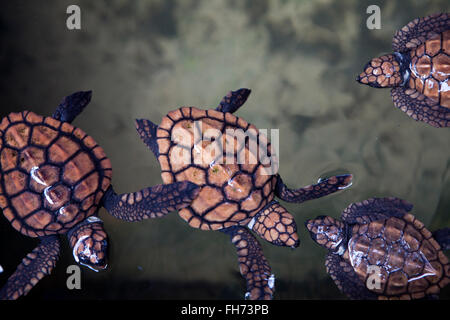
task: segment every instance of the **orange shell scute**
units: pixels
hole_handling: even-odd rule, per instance
[[[411,72],[410,79],[408,83],[409,88],[417,90],[417,98],[423,98],[422,94],[434,103],[438,102],[443,107],[450,108],[450,90],[448,90],[450,73],[450,30],[448,30],[433,38],[426,41],[415,49],[411,50],[410,54],[411,64],[410,62]]]
[[[267,168],[263,168],[257,155],[252,153],[253,149],[249,149],[249,143],[251,139],[258,141],[259,132],[255,126],[247,124],[248,122],[229,113],[225,113],[215,110],[202,110],[194,107],[184,108],[172,111],[164,118],[157,130],[157,142],[159,150],[159,160],[162,170],[161,177],[166,184],[176,181],[190,181],[202,187],[198,195],[192,202],[190,206],[179,211],[179,215],[193,227],[205,230],[216,230],[239,224],[244,225],[266,205],[273,197],[276,180],[271,174],[265,175]],[[238,138],[236,132],[244,133],[249,127],[254,131],[248,140]],[[270,155],[271,146],[269,142],[265,146],[269,150],[266,154]],[[262,137],[262,141],[267,141],[267,137]]]
[[[66,232],[72,227],[89,216],[97,212],[100,200],[110,184],[112,174],[111,165],[102,148],[98,147],[93,138],[88,136],[80,129],[74,127],[68,123],[63,123],[50,117],[43,117],[31,112],[26,112],[10,114],[0,122],[0,185],[5,186],[0,191],[0,206],[6,218],[11,222],[12,226],[25,235],[32,237],[42,236]]]
[[[371,222],[367,225],[355,225],[352,230],[352,236],[348,244],[348,250],[343,256],[353,267],[361,280],[365,282],[369,274],[369,269],[376,273],[380,281],[380,288],[370,289],[382,297],[390,299],[397,298],[416,298],[427,292],[436,292],[437,288],[442,288],[448,276],[449,261],[442,252],[436,241],[431,237],[431,233],[411,214],[407,214],[402,218],[391,217],[387,219]]]

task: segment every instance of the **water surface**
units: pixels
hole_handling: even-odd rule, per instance
[[[303,225],[305,220],[323,214],[337,217],[348,204],[375,196],[397,196],[415,204],[413,213],[432,229],[449,226],[450,190],[450,131],[415,122],[393,106],[389,91],[359,85],[354,79],[368,60],[391,50],[391,39],[396,30],[415,18],[450,9],[449,1],[293,1],[128,1],[48,1],[40,6],[27,1],[2,2],[0,13],[0,76],[1,117],[12,111],[27,109],[49,116],[63,96],[79,90],[93,90],[93,99],[89,106],[74,122],[103,146],[114,167],[113,183],[117,192],[128,192],[162,182],[157,161],[138,136],[134,128],[134,118],[148,118],[158,123],[167,112],[183,105],[214,108],[228,90],[246,87],[253,89],[250,98],[237,114],[260,128],[280,130],[280,173],[290,187],[306,186],[324,175],[346,172],[354,173],[354,185],[345,191],[300,205],[283,203],[296,218],[301,242],[297,249],[278,248],[260,240],[277,279],[275,299],[344,299],[324,270],[325,250],[313,243]],[[74,263],[68,245],[64,244],[61,258],[52,276],[45,278],[26,299],[114,299],[243,298],[245,283],[239,276],[235,249],[223,233],[193,230],[174,212],[165,218],[137,223],[125,223],[110,217],[103,208],[100,213],[111,239],[111,258],[109,271],[98,274],[83,268],[82,291],[68,291],[65,286],[67,266]],[[0,285],[37,242],[18,234],[2,216],[0,220],[0,263],[5,271],[0,276]],[[82,31],[68,31],[65,26],[67,5],[77,3],[82,9]],[[366,26],[366,7],[372,4],[380,5],[382,29],[369,31]],[[440,297],[449,298],[450,292],[447,287]]]

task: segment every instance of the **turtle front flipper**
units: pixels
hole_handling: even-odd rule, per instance
[[[377,295],[369,290],[361,280],[355,272],[352,266],[338,255],[330,252],[327,256],[325,264],[327,273],[329,274],[341,292],[346,295],[351,299],[368,299],[377,299]]]
[[[136,129],[138,132],[140,137],[143,141],[151,150],[158,159],[159,153],[159,148],[156,139],[157,130],[158,126],[150,121],[151,120],[143,119],[136,119],[135,122]]]
[[[62,102],[58,106],[54,112],[52,116],[55,119],[60,121],[65,122],[71,123],[83,110],[89,103],[91,99],[92,95],[92,91],[80,91],[72,94],[64,98]]]
[[[255,300],[271,300],[274,292],[274,283],[275,279],[273,274],[271,274],[271,269],[266,259],[263,254],[261,246],[257,240],[246,228],[239,226],[234,226],[221,230],[221,231],[230,235],[232,243],[236,246],[240,270],[241,275],[246,279],[247,287],[246,299]]]
[[[435,127],[450,127],[450,109],[441,106],[438,102],[433,100],[418,92],[417,90],[403,87],[396,87],[391,90],[391,96],[395,106],[412,118],[417,121],[421,121],[429,124]]]
[[[298,247],[300,241],[298,237],[296,224],[292,215],[282,206],[278,202],[274,200],[267,205],[254,217],[248,225],[249,229],[251,229],[264,239],[273,244],[279,246]]]
[[[217,111],[233,113],[241,107],[246,101],[252,90],[244,88],[242,88],[235,91],[231,91],[226,94],[223,98],[216,109]]]
[[[379,220],[384,220],[390,217],[396,217],[401,218],[408,212],[412,210],[413,205],[401,199],[392,197],[388,198],[372,198],[359,202],[350,204],[342,213],[341,217],[343,221],[349,224],[359,223],[360,224],[365,224]]]
[[[14,300],[27,294],[44,276],[49,275],[55,266],[58,259],[60,248],[59,240],[57,236],[49,236],[47,237],[43,237],[40,244],[30,253],[25,257],[15,271],[10,277],[5,285],[0,291],[0,300]]]
[[[285,185],[279,175],[277,177],[277,183],[275,193],[279,198],[287,202],[291,202],[300,203],[305,201],[314,199],[322,197],[346,188],[350,187],[352,183],[352,174],[345,174],[343,175],[333,176],[329,178],[325,179],[321,179],[318,183],[314,185],[310,185],[296,190],[290,189]]]
[[[406,52],[417,47],[426,41],[426,40],[434,37],[445,31],[450,29],[450,19],[448,13],[438,13],[422,18],[418,18],[412,21],[402,28],[403,29],[398,30],[393,38],[392,45],[394,52]]]
[[[437,231],[433,232],[433,238],[438,242],[442,249],[443,250],[450,250],[450,228],[442,228],[444,229],[435,230]]]
[[[162,184],[147,188],[137,192],[129,193],[118,195],[114,192],[112,185],[106,192],[104,198],[104,206],[110,214],[119,219],[129,221],[139,221],[144,219],[161,217],[171,212],[188,206],[198,194],[201,189],[196,184],[186,181],[169,184]]]

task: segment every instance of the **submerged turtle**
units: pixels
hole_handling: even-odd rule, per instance
[[[450,228],[441,229],[431,233],[421,222],[408,212],[412,209],[412,205],[400,199],[394,198],[372,198],[359,203],[353,203],[344,210],[340,221],[331,217],[320,216],[305,223],[313,239],[319,244],[329,250],[325,263],[327,271],[335,282],[339,289],[351,299],[402,299],[435,298],[441,289],[450,282],[450,264],[442,250],[450,250]]]
[[[107,264],[107,236],[101,220],[97,217],[99,208],[104,206],[116,217],[128,220],[137,220],[150,217],[188,205],[197,192],[198,187],[190,183],[178,183],[170,185],[160,185],[131,194],[116,195],[110,185],[112,174],[111,164],[104,151],[94,140],[80,129],[69,124],[91,100],[91,91],[75,93],[65,98],[57,108],[52,117],[46,117],[27,111],[7,115],[0,124],[0,205],[4,215],[16,230],[29,237],[39,237],[41,242],[31,253],[27,255],[0,291],[0,299],[16,299],[28,293],[34,285],[46,275],[50,274],[58,258],[60,247],[58,234],[67,234],[76,261],[95,270],[104,269]]]
[[[161,165],[163,182],[169,184],[178,181],[190,181],[202,187],[199,194],[189,206],[179,211],[179,215],[192,227],[207,230],[220,230],[230,235],[232,243],[237,247],[241,274],[247,281],[247,299],[271,299],[274,289],[274,277],[257,240],[247,229],[252,230],[261,237],[275,245],[281,246],[298,247],[299,241],[293,216],[273,198],[276,196],[287,202],[300,202],[321,197],[345,188],[351,184],[352,176],[348,174],[336,176],[321,180],[316,184],[295,190],[288,189],[276,172],[278,161],[266,136],[253,125],[232,114],[244,103],[251,91],[247,89],[241,89],[226,95],[215,110],[204,110],[193,107],[183,107],[168,113],[162,120],[159,126],[148,120],[136,120],[137,129],[142,139],[155,155]]]
[[[414,20],[395,33],[392,43],[394,53],[385,55],[373,59],[365,66],[364,71],[356,78],[360,83],[379,88],[392,87],[391,94],[395,106],[417,121],[423,121],[435,127],[450,127],[450,85],[449,81],[450,71],[450,19],[448,13],[441,13]]]

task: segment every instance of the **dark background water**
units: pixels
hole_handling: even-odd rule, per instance
[[[245,106],[236,113],[260,128],[280,129],[280,173],[289,186],[298,187],[314,183],[320,176],[349,171],[355,175],[353,187],[343,192],[298,205],[283,203],[296,218],[302,244],[295,250],[276,247],[261,241],[266,256],[276,276],[276,299],[321,299],[344,298],[326,273],[324,265],[325,250],[313,243],[302,223],[307,219],[322,214],[337,216],[348,204],[375,196],[397,196],[415,204],[414,212],[431,230],[450,225],[449,130],[435,128],[412,120],[393,106],[388,90],[378,90],[357,84],[354,79],[369,58],[391,51],[391,39],[396,30],[415,18],[450,9],[449,1],[331,1],[180,1],[112,1],[3,1],[0,5],[0,116],[26,109],[49,116],[63,97],[77,90],[93,90],[93,99],[89,106],[74,122],[103,146],[114,167],[113,183],[117,192],[128,192],[161,182],[158,162],[135,133],[133,119],[148,118],[158,122],[169,111],[183,105],[215,107],[227,90],[243,87],[252,88],[252,93]],[[243,298],[245,283],[239,276],[235,249],[224,234],[191,229],[175,212],[164,218],[134,223],[121,222],[111,217],[103,209],[99,212],[111,239],[111,257],[109,270],[98,274],[82,268],[82,290],[69,291],[66,287],[66,267],[75,263],[66,242],[56,269],[32,290],[26,299],[163,299],[196,298],[202,299]],[[2,215],[0,219],[0,264],[5,270],[0,276],[1,286],[27,253],[35,247],[37,240],[25,237],[16,232]],[[66,29],[66,9],[71,3],[81,6],[82,30],[72,31]],[[372,4],[380,5],[382,29],[377,30],[366,29],[366,7]],[[450,297],[449,287],[442,291],[441,299]]]

